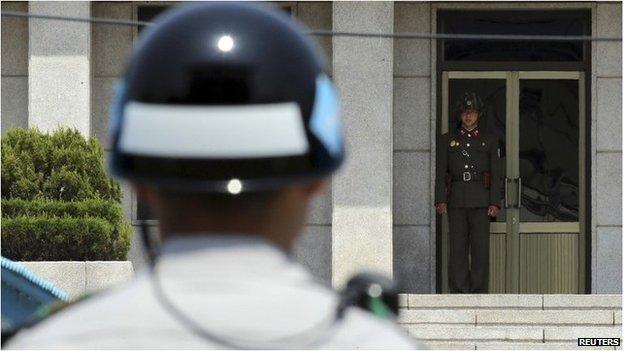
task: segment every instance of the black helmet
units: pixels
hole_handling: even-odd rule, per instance
[[[474,92],[465,92],[463,96],[458,100],[457,105],[457,109],[460,113],[466,111],[473,110],[481,113],[483,109],[483,105],[478,95]]]
[[[113,147],[111,169],[113,174],[129,180],[182,190],[216,192],[232,192],[231,186],[244,191],[255,191],[279,187],[298,181],[325,176],[336,170],[342,162],[344,151],[338,99],[333,85],[326,72],[325,63],[312,42],[283,11],[249,3],[201,3],[176,9],[160,17],[150,29],[143,34],[132,54],[124,77],[118,86],[112,111],[111,132]]]

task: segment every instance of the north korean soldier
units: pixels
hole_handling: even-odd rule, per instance
[[[496,136],[479,127],[479,118],[484,106],[475,92],[466,92],[458,103],[457,113],[461,123],[459,127],[441,136],[438,141],[437,152],[435,202],[437,214],[448,213],[449,223],[449,287],[451,293],[488,293],[489,256],[489,217],[495,217],[499,211],[500,193],[500,158]]]

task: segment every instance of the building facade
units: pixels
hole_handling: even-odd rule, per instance
[[[348,161],[322,195],[316,199],[294,255],[326,283],[340,286],[352,273],[366,268],[395,276],[405,293],[440,293],[445,291],[446,219],[436,215],[433,205],[436,139],[454,125],[453,99],[467,89],[477,91],[487,102],[486,124],[499,135],[506,171],[506,192],[501,194],[503,212],[491,226],[491,291],[509,293],[622,293],[622,173],[621,42],[605,41],[543,44],[465,41],[329,37],[314,37],[327,56],[330,72],[342,96]],[[2,132],[14,127],[37,127],[45,131],[67,125],[100,140],[108,154],[108,112],[114,84],[122,74],[124,62],[141,29],[135,26],[111,25],[2,17]],[[457,2],[281,2],[277,4],[310,29],[375,33],[480,33],[589,35],[599,37],[621,37],[621,2]],[[163,9],[180,3],[152,2],[2,2],[2,10],[42,14],[149,21]],[[124,202],[128,220],[138,227],[139,220],[151,220],[140,202],[126,187]],[[142,253],[136,239],[130,257],[136,267],[142,265]]]

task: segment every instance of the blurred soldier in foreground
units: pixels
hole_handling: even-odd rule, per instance
[[[112,173],[130,182],[139,196],[146,200],[158,218],[163,246],[157,251],[153,245],[151,270],[139,273],[131,284],[81,303],[45,321],[32,331],[17,336],[10,348],[174,348],[178,349],[201,348],[332,348],[413,348],[417,345],[392,322],[344,304],[339,295],[319,283],[289,256],[296,236],[302,229],[311,198],[323,188],[324,180],[342,164],[344,150],[337,97],[322,60],[312,43],[285,14],[252,4],[214,3],[189,6],[166,14],[139,40],[117,93],[111,124],[113,139]],[[368,292],[377,297],[384,293],[381,285],[372,285]]]
[[[460,127],[440,137],[437,145],[435,204],[438,214],[449,214],[449,287],[451,293],[488,293],[489,256],[489,217],[496,217],[499,209],[500,195],[500,164],[497,140],[495,136],[479,128],[479,115],[483,109],[481,101],[475,93],[467,92],[458,104],[458,110],[461,123]]]

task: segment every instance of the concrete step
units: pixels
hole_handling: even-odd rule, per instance
[[[507,311],[477,311],[476,318],[476,325],[551,325],[572,326],[576,325],[593,326],[611,326],[615,325],[615,315],[614,311],[608,310],[562,310],[556,311],[550,310],[532,311],[524,311],[516,313],[511,313]]]
[[[576,350],[588,350],[588,347],[578,346],[577,343],[553,343],[516,342],[480,342],[476,343],[464,342],[429,342],[425,344],[430,350]],[[590,350],[610,350],[621,349],[611,346],[603,346],[599,347],[591,347]]]
[[[468,341],[521,341],[525,342],[529,341],[536,342],[577,342],[579,338],[622,338],[622,330],[621,326],[549,326],[545,327],[527,326],[469,326],[442,324],[443,325],[415,324],[403,325],[408,331],[409,335],[422,340],[463,342]]]
[[[542,309],[543,295],[522,295],[500,294],[408,294],[403,299],[404,306],[410,309],[474,309],[478,308],[499,309]]]
[[[480,342],[476,344],[476,350],[529,350],[533,349],[542,350],[568,350],[572,349],[611,350],[615,350],[614,346],[589,347],[582,346],[578,346],[577,342],[562,343],[560,342],[521,343],[513,342],[505,343],[495,342]]]
[[[517,325],[567,325],[571,326],[578,325],[614,326],[618,318],[615,314],[619,313],[619,324],[621,324],[621,311],[603,310],[535,310],[531,309],[524,311],[493,310],[479,309],[475,310],[461,309],[434,309],[430,310],[420,309],[401,309],[399,315],[398,322],[402,324],[453,324],[476,325],[506,325],[510,326]]]
[[[597,325],[604,325],[609,326],[614,325],[614,312],[610,310],[591,310],[587,311],[571,310],[562,310],[558,311],[550,310],[534,310],[524,311],[517,313],[511,313],[508,311],[485,311],[477,311],[476,316],[476,325],[486,325],[490,324],[499,325]]]
[[[583,350],[587,350],[589,347],[579,346],[577,342],[459,342],[437,341],[435,342],[424,342],[425,346],[432,350],[516,350],[570,350],[574,349]],[[621,347],[607,346],[598,346],[589,348],[592,350],[612,350],[621,349]]]
[[[616,294],[611,295],[543,295],[544,309],[621,309],[622,307],[622,295]]]
[[[475,350],[477,345],[473,342],[424,342],[425,346],[432,350]]]
[[[437,342],[446,341],[463,342],[475,341],[497,341],[504,342],[508,341],[525,342],[543,342],[543,328],[535,327],[502,327],[466,326],[430,325],[424,325],[405,325],[410,336],[422,340],[426,343],[429,341]]]
[[[575,310],[596,309],[610,309],[617,310],[622,308],[622,295],[553,295],[531,294],[405,294],[400,296],[400,306],[412,309],[431,309],[435,308],[448,309],[476,309],[480,308],[495,309],[535,309],[539,310],[558,309],[571,309]]]
[[[442,309],[431,310],[409,309],[402,309],[399,311],[398,322],[402,324],[458,324],[475,325],[476,314],[476,310],[464,310]]]
[[[598,326],[564,327],[544,327],[544,341],[576,341],[580,338],[622,338],[622,327],[618,325],[619,326]]]
[[[405,294],[400,296],[400,310],[398,321],[407,330],[409,335],[419,339],[433,349],[582,349],[587,347],[578,345],[578,338],[622,338],[622,306],[621,295],[513,295],[509,294],[443,295],[430,294],[426,295]],[[621,347],[605,346],[596,349],[621,349]]]

